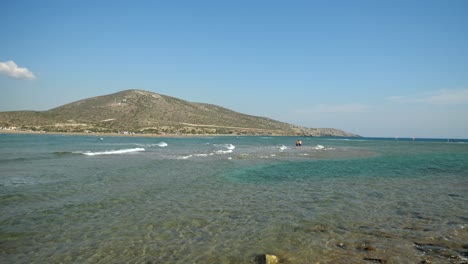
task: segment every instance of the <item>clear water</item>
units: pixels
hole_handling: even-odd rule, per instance
[[[296,137],[233,137],[169,138],[70,136],[54,135],[0,135],[0,263],[252,263],[256,254],[267,253],[276,255],[285,263],[419,263],[423,261],[434,263],[466,263],[468,256],[468,143],[431,140],[419,141],[360,139],[302,138],[303,148],[294,148]]]

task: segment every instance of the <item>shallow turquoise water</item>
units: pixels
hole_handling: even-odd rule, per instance
[[[303,138],[304,147],[294,148],[295,137],[242,137],[156,138],[41,135],[0,135],[0,263],[252,263],[256,254],[265,253],[276,254],[285,263],[374,263],[380,260],[389,263],[416,263],[426,260],[436,263],[464,263],[468,255],[468,144],[437,141],[405,141],[365,139],[340,140],[325,138]]]

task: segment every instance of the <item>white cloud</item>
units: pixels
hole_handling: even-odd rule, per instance
[[[5,62],[0,62],[0,73],[16,79],[31,79],[31,80],[36,78],[34,74],[26,68],[21,68],[17,66],[15,62],[11,61],[7,61]]]
[[[452,90],[440,90],[427,95],[421,96],[409,97],[411,96],[392,96],[388,98],[389,100],[400,103],[423,103],[437,105],[451,105],[468,104],[468,89],[454,89]]]

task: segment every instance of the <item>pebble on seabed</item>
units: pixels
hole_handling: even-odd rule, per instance
[[[277,256],[268,254],[259,254],[261,255],[257,255],[254,260],[256,264],[277,264],[279,263],[279,259]]]

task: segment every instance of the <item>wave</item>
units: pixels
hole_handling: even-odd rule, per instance
[[[193,157],[205,157],[212,156],[216,153],[213,152],[208,154],[204,153],[191,154],[184,156],[178,156],[177,159],[187,159]]]
[[[223,147],[227,149],[228,150],[220,150],[214,151],[214,153],[219,154],[223,154],[232,153],[235,148],[236,147],[232,144],[216,144],[213,146],[219,147]]]
[[[131,149],[127,149],[113,150],[107,151],[93,152],[89,151],[85,152],[75,152],[73,153],[81,154],[89,156],[104,155],[123,154],[131,153],[136,152],[141,152],[146,150],[143,148],[133,148]]]
[[[152,147],[156,147],[154,146],[161,147],[166,147],[169,145],[165,142],[161,142],[154,144],[149,144],[145,146]]]
[[[214,152],[214,153],[219,154],[224,154],[231,153],[234,151],[231,149],[227,149],[229,150],[219,150]]]
[[[194,155],[188,155],[186,156],[181,156],[177,158],[179,159],[187,159],[193,156]]]
[[[313,149],[318,150],[335,150],[335,148],[330,148],[332,147],[327,148],[322,145],[318,145]]]
[[[186,156],[179,156],[178,159],[187,159],[193,157],[206,157],[211,156],[215,154],[224,154],[233,153],[235,146],[232,144],[214,144],[215,147],[221,147],[226,149],[216,150],[214,151],[208,154],[209,153],[202,153],[190,154]]]
[[[233,153],[235,146],[232,144],[214,144],[213,146],[220,148],[224,148],[226,149],[217,150],[207,153],[196,153],[190,154],[183,156],[178,156],[177,159],[188,159],[194,157],[205,157],[212,156],[216,154],[224,154]],[[205,143],[208,144],[210,143]]]
[[[207,154],[202,154],[204,153],[200,154],[193,154],[193,156],[200,157],[206,157],[210,155],[213,155],[213,153]]]
[[[287,146],[283,145],[279,147],[279,150],[282,151],[288,148]]]
[[[168,145],[168,144],[164,142],[159,142],[161,143],[156,144],[157,146],[162,147],[167,147]]]
[[[234,150],[235,148],[236,147],[232,144],[214,144],[215,147],[223,147],[228,149],[229,150]]]
[[[141,147],[166,147],[169,145],[165,142],[158,142],[160,143],[150,144],[134,144]]]

